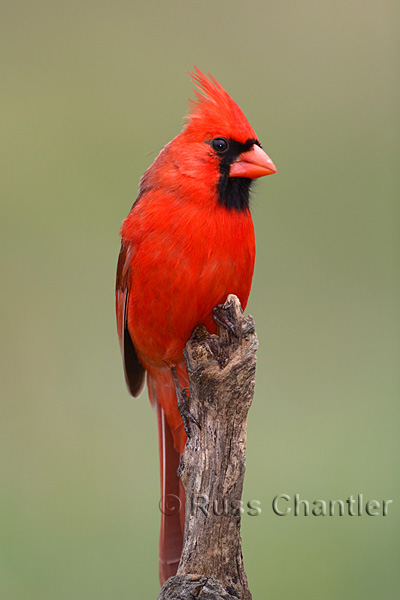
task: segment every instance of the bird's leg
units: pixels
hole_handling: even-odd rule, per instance
[[[190,423],[192,422],[196,424],[200,430],[200,425],[195,417],[190,413],[188,406],[188,401],[189,397],[188,388],[185,388],[181,390],[176,369],[175,365],[170,367],[172,375],[176,393],[178,406],[183,422],[185,431],[188,437],[190,437]]]

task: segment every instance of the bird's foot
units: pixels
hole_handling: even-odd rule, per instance
[[[235,337],[237,334],[235,327],[233,323],[229,318],[227,314],[228,311],[234,304],[230,301],[224,304],[220,304],[213,308],[213,319],[217,325],[226,329],[231,332]]]

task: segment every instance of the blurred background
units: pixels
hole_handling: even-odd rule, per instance
[[[248,312],[255,317],[259,342],[256,394],[249,418],[247,468],[243,500],[259,499],[263,513],[257,517],[243,516],[242,532],[245,563],[253,598],[294,597],[301,599],[395,599],[400,595],[399,418],[399,179],[397,9],[394,1],[275,2],[239,1],[166,2],[3,0],[1,23],[1,285],[0,560],[0,597],[9,600],[94,600],[155,598],[158,592],[157,562],[159,485],[156,422],[146,394],[134,401],[125,389],[114,318],[114,276],[119,247],[118,229],[136,196],[138,180],[163,145],[179,132],[191,92],[187,72],[194,65],[213,74],[241,106],[280,173],[257,183],[252,206],[257,238],[257,262]],[[307,499],[343,499],[363,493],[365,500],[393,499],[387,517],[276,517],[271,508],[272,497],[283,493]]]

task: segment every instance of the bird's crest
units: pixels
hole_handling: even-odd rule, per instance
[[[190,101],[191,109],[186,118],[187,123],[184,130],[185,134],[198,138],[200,132],[205,137],[211,137],[217,135],[228,137],[243,142],[249,139],[256,139],[257,136],[240,108],[217,81],[210,74],[204,75],[195,65],[193,72],[189,73],[195,85],[195,99]]]

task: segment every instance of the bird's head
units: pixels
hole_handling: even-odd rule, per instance
[[[240,108],[217,81],[210,75],[206,76],[194,66],[194,72],[189,74],[195,84],[195,99],[191,101],[191,109],[186,118],[186,123],[182,132],[168,144],[159,157],[164,172],[174,176],[174,183],[190,195],[194,192],[199,200],[212,189],[218,203],[229,209],[248,210],[250,186],[254,179],[277,172],[275,165],[262,148],[256,134]],[[165,169],[168,162],[172,169]]]

